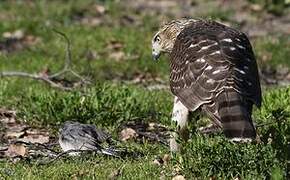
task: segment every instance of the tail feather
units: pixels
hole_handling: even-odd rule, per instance
[[[225,91],[220,94],[217,98],[217,103],[218,109],[217,109],[225,136],[229,138],[255,138],[256,136],[256,131],[251,118],[252,104],[251,102],[247,102],[240,94],[233,89],[226,89]]]
[[[203,108],[207,115],[212,119],[216,126],[221,127],[226,137],[232,139],[254,139],[256,136],[256,131],[251,118],[252,111],[252,107],[253,103],[244,99],[240,94],[233,89],[226,89],[220,93],[216,99],[212,103],[206,104]]]

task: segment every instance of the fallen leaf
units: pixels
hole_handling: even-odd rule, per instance
[[[22,41],[25,45],[30,46],[36,45],[37,43],[41,42],[41,38],[39,37],[38,37],[31,35],[26,35],[23,39],[23,41]]]
[[[155,130],[158,125],[156,123],[152,122],[148,124],[149,126],[148,125],[148,130],[153,131],[151,130]]]
[[[253,4],[250,6],[251,10],[259,12],[257,11],[259,11],[263,10],[262,6],[258,4]]]
[[[50,73],[50,69],[48,67],[44,67],[38,74],[44,77],[48,77]]]
[[[20,144],[10,144],[6,153],[6,156],[13,157],[20,156],[24,157],[26,155],[27,151],[26,147],[24,145]]]
[[[123,48],[124,46],[122,42],[116,40],[112,40],[108,42],[106,48],[106,49],[113,50],[117,51]]]
[[[159,166],[163,165],[167,165],[170,159],[170,155],[166,154],[162,157],[164,158],[157,157],[159,158],[154,159],[153,164]]]
[[[153,164],[159,166],[161,166],[163,164],[162,159],[154,159]]]
[[[180,174],[182,169],[181,168],[180,166],[176,165],[175,165],[173,169],[173,173],[176,174]]]
[[[6,135],[5,136],[10,139],[17,138],[19,138],[25,134],[25,131],[16,132],[14,131],[10,131],[6,132]]]
[[[85,17],[81,19],[80,22],[82,25],[86,25],[92,27],[98,26],[102,24],[103,23],[103,19],[98,17]]]
[[[3,38],[10,39],[22,39],[24,36],[24,32],[21,30],[17,30],[13,32],[5,32],[2,34]]]
[[[112,180],[117,179],[117,177],[121,175],[121,169],[115,169],[117,170],[113,170],[108,177],[108,179]]]
[[[109,54],[109,58],[112,59],[117,60],[115,61],[119,61],[123,59],[124,59],[125,55],[126,54],[122,51],[116,51],[118,52],[113,52]]]
[[[49,134],[49,132],[43,129],[35,129],[31,128],[26,130],[26,135],[44,135],[48,136]]]
[[[86,60],[90,61],[95,60],[99,58],[99,55],[96,51],[89,49],[85,51],[84,55],[83,55]]]
[[[0,41],[0,52],[7,53],[9,53],[17,51],[22,50],[28,47],[36,44],[41,41],[41,38],[31,35],[25,35],[23,31],[21,30],[17,30],[13,32],[6,32],[1,35],[4,37],[4,40]]]
[[[16,116],[16,111],[10,110],[4,108],[0,108],[0,119],[4,117],[11,118],[15,118]]]
[[[166,178],[167,177],[163,174],[158,178],[161,180],[165,180]]]
[[[181,175],[176,175],[176,176],[171,179],[173,180],[185,180],[185,177]]]
[[[97,13],[101,15],[105,14],[106,10],[106,8],[104,6],[97,4],[93,6],[95,7],[94,8]]]
[[[32,135],[24,136],[24,137],[17,140],[25,142],[30,143],[37,143],[44,144],[49,142],[49,136],[44,136],[46,135],[37,134],[39,135]]]
[[[140,22],[142,21],[137,21],[135,18],[135,17],[127,15],[125,15],[121,17],[119,21],[120,21],[120,24],[124,26],[128,26],[137,25],[136,22]]]
[[[135,130],[131,128],[126,128],[122,130],[120,134],[120,137],[121,141],[126,141],[130,139],[133,139],[137,137],[137,134]]]
[[[6,131],[5,134],[5,138],[11,139],[15,139],[23,137],[25,134],[26,129],[27,131],[28,126],[24,124],[16,123],[17,122],[13,123],[5,124]]]
[[[167,165],[169,162],[171,158],[169,154],[165,154],[162,159],[164,163],[164,165]]]

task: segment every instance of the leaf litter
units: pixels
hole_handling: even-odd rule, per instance
[[[35,45],[41,42],[41,38],[30,34],[26,34],[23,30],[19,29],[11,32],[4,32],[2,35],[2,40],[0,40],[0,54],[7,54],[23,50],[24,49]]]
[[[0,108],[0,115],[1,133],[2,133],[0,141],[0,158],[8,158],[23,157],[27,157],[29,153],[32,153],[32,148],[30,146],[34,144],[44,145],[48,145],[51,141],[48,130],[34,128],[17,119],[17,111],[11,110],[4,108]]]

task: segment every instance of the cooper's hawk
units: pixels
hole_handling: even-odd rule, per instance
[[[256,138],[256,132],[251,117],[253,103],[260,108],[261,102],[261,91],[256,60],[250,42],[245,34],[237,30],[214,21],[194,19],[182,19],[172,21],[161,28],[154,36],[152,40],[152,54],[154,59],[158,59],[162,52],[170,53],[170,86],[172,93],[176,96],[173,111],[172,121],[177,121],[179,131],[183,136],[186,129],[188,111],[195,111],[201,108],[215,124],[223,129],[225,136],[233,140],[250,140]],[[171,149],[176,150],[177,143],[171,139]]]

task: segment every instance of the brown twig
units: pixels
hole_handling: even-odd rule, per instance
[[[77,149],[72,149],[64,152],[62,152],[58,154],[52,159],[46,162],[42,162],[38,163],[41,165],[45,165],[53,162],[60,158],[69,154],[70,153],[74,153],[72,152],[79,153],[93,153],[104,154],[104,153],[101,151],[97,149],[85,150],[79,149],[75,150]],[[116,157],[117,158],[121,158],[121,157],[113,155],[108,155],[110,156]],[[109,154],[105,154],[106,155],[107,155]]]
[[[69,91],[74,89],[75,88],[84,84],[89,84],[90,82],[80,75],[74,71],[73,71],[71,66],[72,62],[71,48],[71,43],[68,37],[63,33],[59,31],[54,29],[55,30],[52,30],[61,36],[66,40],[66,55],[65,62],[63,67],[60,71],[50,75],[43,73],[32,73],[13,71],[6,71],[0,72],[0,77],[19,77],[30,78],[35,80],[42,81],[54,88],[57,88],[65,91]],[[56,78],[66,73],[70,73],[75,77],[81,81],[75,83],[74,82],[75,86],[71,87],[66,86],[60,83],[58,83]]]
[[[72,88],[70,87],[66,87],[62,85],[55,82],[48,77],[50,76],[46,76],[42,74],[32,74],[24,72],[9,71],[7,72],[3,71],[5,72],[0,72],[0,77],[7,77],[11,76],[24,77],[33,79],[45,82],[46,83],[51,86],[51,87],[56,88],[67,91],[72,90]]]
[[[54,150],[50,148],[50,146],[54,146],[58,144],[57,143],[49,144],[34,143],[28,142],[18,140],[14,142],[11,143],[16,144],[24,144],[28,146],[34,147],[36,149],[40,149],[40,147],[43,149],[51,151],[53,153],[57,154],[59,153]]]
[[[153,141],[156,141],[164,145],[169,146],[169,144],[167,140],[161,137],[160,137],[156,134],[150,134],[145,132],[137,131],[136,132],[137,134],[144,137],[149,139]]]
[[[62,152],[58,154],[52,159],[46,162],[41,162],[38,164],[43,165],[49,164],[64,156],[68,155],[70,153],[74,152],[78,153],[83,152],[95,152],[92,150],[82,150],[78,149],[80,150],[70,149],[72,150],[67,150],[69,151]]]

